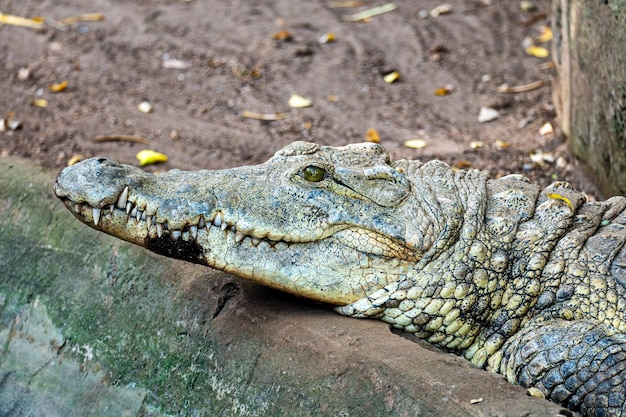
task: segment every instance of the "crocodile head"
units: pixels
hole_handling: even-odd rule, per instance
[[[401,280],[409,268],[420,260],[429,243],[414,237],[405,207],[412,194],[410,180],[390,163],[387,152],[376,144],[358,144],[339,148],[323,147],[311,143],[297,142],[279,151],[265,164],[223,170],[187,172],[176,170],[154,175],[135,167],[120,164],[105,158],[93,158],[63,169],[54,186],[55,193],[79,220],[94,228],[167,256],[203,264],[304,297],[337,305],[349,304],[393,282]]]

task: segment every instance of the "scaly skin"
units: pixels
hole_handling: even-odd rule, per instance
[[[335,148],[297,142],[281,150],[265,164],[218,171],[181,172],[177,170],[155,175],[101,158],[93,158],[62,170],[54,190],[77,218],[92,227],[168,256],[205,264],[290,293],[335,305],[338,312],[347,316],[379,318],[447,350],[461,354],[479,367],[505,375],[512,383],[540,388],[549,398],[589,416],[626,416],[626,249],[626,199],[618,196],[604,202],[585,203],[585,196],[561,181],[541,190],[519,174],[494,180],[477,171],[454,171],[443,162],[390,161],[386,150],[375,144],[360,144]]]

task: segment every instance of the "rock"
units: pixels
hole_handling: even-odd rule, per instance
[[[488,107],[481,107],[478,117],[478,121],[481,123],[492,121],[498,118],[500,113],[496,110],[492,108]]]

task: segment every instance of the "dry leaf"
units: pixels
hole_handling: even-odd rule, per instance
[[[530,396],[538,398],[545,398],[545,396],[543,392],[537,388],[536,387],[532,387],[527,389],[527,394]]]
[[[14,131],[20,128],[21,126],[21,122],[16,120],[12,120],[7,118],[8,119],[0,119],[0,132],[9,131]]]
[[[503,84],[497,88],[497,91],[503,93],[517,93],[529,91],[539,88],[545,83],[541,80],[533,82],[523,85],[516,86],[512,86],[512,87],[507,84]]]
[[[504,149],[510,147],[510,143],[502,140],[496,140],[495,143],[496,148],[500,149]]]
[[[525,12],[531,12],[535,10],[536,8],[536,6],[530,1],[521,1],[520,4],[520,9]]]
[[[482,148],[484,145],[485,144],[481,141],[473,141],[471,142],[470,142],[469,146],[471,149],[475,149]]]
[[[339,101],[340,100],[339,96],[330,94],[331,95],[327,95],[327,100],[334,103]]]
[[[136,156],[141,166],[145,166],[147,165],[165,162],[168,160],[168,157],[164,154],[151,150],[143,150],[138,152]]]
[[[44,29],[44,22],[39,19],[32,19],[24,18],[17,16],[6,14],[0,12],[0,24],[4,24],[25,27],[36,29]]]
[[[80,154],[75,154],[68,160],[67,165],[67,166],[71,166],[87,158],[84,155]]]
[[[433,17],[437,17],[440,15],[447,14],[451,13],[453,9],[451,5],[446,3],[447,4],[442,4],[436,7],[430,11],[430,15]]]
[[[450,87],[452,86],[444,86],[444,87],[436,89],[434,92],[434,95],[437,96],[446,96],[450,94],[453,90],[454,89]]]
[[[388,73],[383,76],[383,79],[385,82],[390,84],[396,81],[400,78],[400,74],[399,71],[393,71]]]
[[[396,9],[396,5],[393,3],[389,3],[384,5],[372,8],[355,14],[347,16],[343,18],[344,21],[355,22],[362,21],[378,15],[392,11]]]
[[[257,120],[269,121],[273,121],[285,118],[288,116],[283,113],[278,113],[263,114],[245,110],[241,113],[243,117]]]
[[[142,137],[125,135],[103,135],[105,136],[100,136],[90,139],[95,142],[104,142],[123,141],[139,143],[148,144],[151,142],[147,139]]]
[[[54,93],[60,92],[65,90],[66,89],[68,85],[68,81],[66,80],[65,80],[60,83],[56,83],[49,86],[49,90]]]
[[[57,22],[63,25],[68,25],[79,22],[99,21],[103,21],[105,19],[105,15],[101,13],[90,13],[74,16],[68,17],[60,20]]]
[[[366,133],[366,140],[367,142],[378,143],[380,142],[380,137],[376,129],[374,128],[369,128]]]
[[[290,107],[295,108],[303,108],[312,106],[313,102],[309,99],[307,99],[296,94],[292,94],[290,98],[288,103]]]
[[[277,40],[279,40],[288,41],[292,39],[292,35],[289,31],[285,30],[282,30],[272,35],[272,39]]]
[[[418,139],[412,139],[404,142],[403,145],[408,148],[416,149],[420,149],[426,147],[428,143],[424,140]]]
[[[480,398],[474,399],[470,399],[470,404],[475,404],[480,403],[484,401],[482,397]]]
[[[330,8],[348,8],[359,7],[363,6],[367,3],[361,0],[338,0],[336,1],[331,1],[326,4]]]

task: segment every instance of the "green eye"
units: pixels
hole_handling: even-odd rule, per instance
[[[302,172],[302,176],[306,181],[313,182],[320,182],[325,178],[326,172],[323,168],[314,165],[310,165],[305,168]]]

